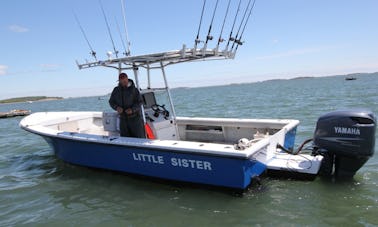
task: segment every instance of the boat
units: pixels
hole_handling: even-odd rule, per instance
[[[303,143],[299,148],[295,150],[295,139],[299,121],[294,119],[252,119],[199,117],[177,117],[165,70],[170,65],[192,62],[204,62],[212,60],[233,60],[237,50],[242,43],[240,39],[230,38],[225,48],[219,48],[220,38],[215,48],[208,48],[209,34],[204,42],[199,42],[198,34],[193,48],[184,46],[176,50],[142,55],[127,55],[120,57],[113,57],[111,52],[106,60],[97,60],[93,50],[94,61],[77,62],[79,70],[98,67],[112,67],[119,73],[126,71],[133,72],[135,83],[141,94],[143,100],[142,111],[147,133],[146,138],[121,137],[119,131],[119,115],[115,112],[38,112],[25,117],[20,123],[20,128],[43,137],[52,148],[59,159],[75,165],[97,168],[162,179],[223,187],[244,190],[266,173],[276,175],[288,175],[292,177],[313,179],[319,175],[352,177],[356,172],[374,153],[375,130],[375,115],[369,110],[351,110],[331,112],[319,118],[313,138]],[[152,85],[151,70],[160,72],[164,86],[159,88]],[[145,70],[146,87],[141,87],[140,68]],[[303,152],[305,145],[312,141],[313,145],[308,153]],[[167,100],[167,104],[160,101]],[[205,44],[199,48],[200,43]]]
[[[16,110],[12,110],[8,112],[0,112],[0,118],[8,118],[12,117],[25,116],[31,114],[31,111],[30,110],[26,110],[14,109]]]
[[[152,88],[150,84],[147,88],[141,90],[146,127],[151,129],[152,137],[143,139],[139,138],[120,137],[118,125],[119,117],[116,112],[42,112],[31,114],[20,122],[21,128],[41,136],[51,145],[58,158],[73,164],[171,180],[212,185],[240,189],[245,189],[262,174],[266,172],[282,175],[288,174],[292,177],[306,177],[312,180],[322,172],[328,175],[352,176],[374,153],[376,118],[372,112],[365,110],[352,110],[331,112],[319,118],[314,136],[314,145],[310,154],[300,154],[294,151],[296,131],[300,121],[291,119],[249,119],[182,117],[176,116],[164,68],[175,63],[203,60],[207,58],[228,58],[230,53],[211,50],[204,51],[199,49],[183,49],[156,54],[133,56],[110,60],[87,63],[79,65],[81,69],[100,66],[125,65],[134,71],[134,77],[138,78],[138,67],[160,69],[166,86],[162,88]],[[157,93],[166,95],[169,102],[170,110],[156,99]],[[118,68],[120,72],[126,68]]]
[[[346,79],[345,80],[349,81],[353,80],[356,80],[358,78],[355,77],[349,76],[344,78]]]

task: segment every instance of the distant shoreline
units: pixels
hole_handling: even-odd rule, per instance
[[[274,81],[293,80],[302,80],[319,78],[336,77],[344,77],[342,78],[351,77],[372,76],[378,76],[378,72],[366,73],[363,72],[359,73],[344,74],[336,75],[314,76],[303,76],[288,78],[280,78],[266,79],[258,81],[245,82],[235,83],[235,82],[227,84],[228,83],[222,84],[207,85],[199,86],[185,86],[171,87],[170,89],[173,91],[178,90],[182,90],[200,88],[205,88],[235,85],[241,85],[258,83]],[[13,98],[0,100],[0,105],[3,104],[15,103],[30,102],[51,101],[63,99],[79,98],[94,97],[98,97],[102,99],[106,96],[110,96],[110,93],[105,94],[97,95],[80,96],[64,97],[66,98],[60,97],[34,96],[27,97]],[[32,98],[40,98],[34,100]]]
[[[0,100],[0,104],[8,104],[15,103],[30,102],[28,103],[37,102],[49,101],[60,100],[64,98],[62,97],[56,97],[38,96],[30,96],[28,97],[22,97],[12,98],[8,99]]]

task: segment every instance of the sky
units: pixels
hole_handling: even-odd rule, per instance
[[[357,73],[378,72],[378,0],[257,0],[254,9],[242,38],[244,42],[239,48],[235,59],[217,61],[180,64],[167,67],[166,71],[170,87],[188,87],[207,86],[309,76],[324,76]],[[92,48],[96,51],[98,59],[107,60],[106,52],[113,50],[99,1],[93,0],[66,0],[62,1],[40,0],[0,0],[0,99],[37,95],[71,97],[104,95],[110,92],[117,83],[117,70],[98,67],[89,69],[79,70],[75,62],[93,61],[88,45],[73,14],[76,14]],[[125,13],[131,54],[136,55],[181,49],[183,44],[193,48],[199,25],[203,0],[125,0]],[[121,37],[125,40],[121,0],[102,0],[103,6],[117,51],[123,52]],[[228,0],[220,0],[214,18],[211,33],[215,38],[207,44],[209,48],[215,48],[227,7]],[[205,40],[209,28],[216,0],[207,0],[200,32],[200,39]],[[222,36],[227,40],[231,30],[239,0],[232,0]],[[241,9],[235,24],[233,34],[237,32],[243,13]],[[162,80],[156,71],[152,74],[157,87]],[[248,0],[242,0],[242,8],[247,5]]]

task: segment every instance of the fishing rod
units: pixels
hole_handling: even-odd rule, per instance
[[[240,24],[236,35],[232,45],[231,50],[233,49],[236,42],[237,42],[239,33],[241,28],[244,23],[244,20],[249,8],[251,1],[252,0],[249,0],[247,6],[243,15],[242,20]]]
[[[205,47],[204,45],[204,50],[206,50],[207,45],[208,41],[213,39],[213,36],[210,35],[211,33],[212,26],[215,15],[217,8],[219,0],[217,0],[216,3],[213,13],[211,22],[209,28],[208,33],[206,38]]]
[[[239,0],[238,7],[235,15],[233,24],[231,30],[227,44],[225,49],[227,52],[228,48],[228,47],[230,43],[230,41],[232,41],[235,39],[232,36],[234,27],[236,23],[237,18],[239,13],[241,4],[241,0]]]
[[[237,44],[236,49],[235,47],[235,52],[237,51],[238,47],[238,46],[243,44],[243,42],[241,42],[241,39],[243,35],[246,28],[246,26],[253,11],[255,4],[256,0],[254,0],[254,1],[250,10],[248,16],[244,25],[242,31],[240,35],[239,40],[235,40],[235,41]]]
[[[116,49],[113,38],[111,34],[110,27],[105,13],[101,0],[99,0],[99,3],[101,7],[102,12],[104,17],[105,23],[106,23],[108,32],[112,43],[114,52],[117,58],[118,58],[118,51]]]
[[[118,32],[121,40],[122,45],[124,49],[124,53],[123,54],[127,56],[127,52],[124,40],[123,39],[119,25],[116,19],[115,17],[115,19],[116,23]]]
[[[200,21],[197,34],[195,41],[195,45],[194,50],[196,50],[197,46],[197,45],[200,41],[199,36],[202,23],[203,16],[206,3],[206,0],[204,0],[203,7],[202,5],[202,10],[201,14]]]
[[[131,42],[129,40],[127,27],[126,20],[125,11],[126,13],[125,9],[124,0],[121,0],[122,14],[123,15],[124,27],[126,38],[127,46],[127,50],[125,54],[127,56],[131,55],[130,54],[130,48]]]
[[[223,40],[222,35],[224,27],[228,13],[230,6],[231,0],[229,0],[228,3],[228,4],[225,15],[222,26],[221,31],[219,36],[218,41],[216,48],[218,50],[220,43],[224,41],[224,38]]]
[[[96,53],[93,49],[90,43],[82,26],[74,10],[73,12],[74,16],[77,23],[87,43],[91,51],[90,53],[95,59],[97,61]]]

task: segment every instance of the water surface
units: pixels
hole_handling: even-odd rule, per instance
[[[314,181],[299,181],[284,179],[263,178],[261,186],[256,185],[252,187],[241,196],[228,191],[205,187],[156,181],[113,172],[75,166],[62,162],[55,157],[51,149],[43,139],[20,129],[17,125],[22,118],[0,119],[0,226],[19,225],[48,226],[58,225],[125,226],[231,226],[270,225],[373,226],[378,224],[378,159],[377,154],[361,169],[351,181],[341,182],[318,178]],[[297,119],[301,121],[296,141],[297,145],[312,136],[317,119],[320,115],[333,110],[349,108],[368,108],[378,114],[378,75],[357,76],[356,81],[345,81],[343,77],[308,78],[291,80],[279,80],[256,83],[202,88],[176,89],[172,92],[178,116],[254,118],[284,118]],[[83,110],[94,111],[109,111],[107,100],[96,97],[89,97],[43,102],[23,103],[0,105],[0,111],[8,111],[12,109],[29,109],[34,112],[43,111]]]

